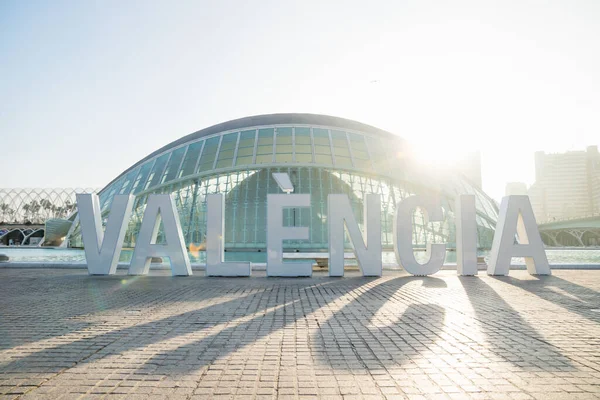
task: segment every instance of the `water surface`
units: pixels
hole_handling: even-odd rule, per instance
[[[0,247],[0,254],[7,254],[12,262],[47,263],[85,263],[85,252],[80,249],[68,249],[13,247]],[[550,264],[556,265],[573,264],[600,264],[600,248],[592,248],[588,249],[547,249],[546,253]],[[266,252],[225,252],[225,261],[249,261],[253,263],[266,263]],[[382,257],[384,265],[391,268],[397,263],[393,252],[383,252]],[[189,253],[191,263],[205,263],[205,252]],[[130,262],[133,250],[123,250],[120,256],[120,262]],[[448,250],[445,261],[448,264],[456,263],[456,253]],[[425,252],[418,251],[414,253],[419,262],[426,262],[428,257]],[[524,264],[524,260],[520,258],[513,258],[513,264]],[[479,254],[487,260],[490,252],[486,251]],[[349,265],[355,264],[355,260],[346,260]]]

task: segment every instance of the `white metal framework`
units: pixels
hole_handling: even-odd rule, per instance
[[[412,164],[408,143],[398,136],[358,122],[335,117],[307,114],[274,114],[239,119],[210,127],[184,137],[154,152],[125,171],[99,192],[101,211],[106,215],[116,194],[131,194],[135,196],[134,210],[125,241],[125,246],[134,246],[148,196],[157,192],[174,195],[187,248],[196,248],[206,242],[206,198],[208,194],[221,193],[225,194],[225,249],[259,251],[265,248],[266,194],[281,193],[272,173],[284,173],[289,176],[295,193],[310,195],[311,205],[306,209],[285,209],[283,218],[289,226],[309,226],[310,237],[308,241],[287,241],[286,246],[305,251],[327,249],[327,195],[332,194],[348,194],[358,220],[362,220],[363,197],[371,192],[381,196],[382,212],[382,244],[391,248],[393,215],[397,202],[413,194],[440,195],[445,214],[442,222],[428,223],[420,212],[414,213],[414,245],[424,247],[427,243],[441,241],[454,245],[454,198],[460,194],[475,194],[476,200],[479,248],[490,248],[497,215],[497,205],[461,175],[452,171],[425,170]],[[76,220],[69,236],[69,245],[77,247],[83,245]]]

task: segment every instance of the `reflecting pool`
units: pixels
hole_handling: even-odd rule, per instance
[[[23,247],[0,247],[0,254],[7,254],[12,262],[45,263],[85,263],[85,258],[84,250],[79,249],[31,248]],[[600,264],[600,248],[593,248],[589,249],[547,249],[546,253],[550,264],[556,265],[573,264]],[[266,252],[239,252],[225,252],[225,261],[248,261],[261,264],[266,262]],[[384,267],[392,269],[397,268],[397,264],[394,253],[390,251],[385,251],[382,256]],[[205,251],[189,253],[191,262],[195,264],[201,264],[205,262]],[[127,249],[120,254],[120,262],[130,263],[133,250]],[[447,251],[445,263],[450,264],[456,263],[456,253],[452,251]],[[418,251],[414,253],[419,262],[425,262],[427,258],[426,252]],[[513,258],[513,264],[524,264],[524,260],[520,258]],[[487,261],[489,251],[480,253]],[[354,260],[346,260],[348,265],[356,264]]]

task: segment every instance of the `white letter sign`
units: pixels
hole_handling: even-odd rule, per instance
[[[267,276],[297,277],[300,276],[312,276],[312,262],[283,262],[283,252],[282,239],[309,239],[308,227],[283,227],[283,207],[310,207],[310,194],[267,194]]]
[[[187,276],[192,274],[191,267],[184,240],[177,212],[172,197],[166,194],[149,195],[129,270],[129,275],[144,275],[148,273],[152,257],[169,257],[173,275]],[[155,244],[161,220],[163,224],[164,233],[167,245]]]
[[[420,264],[416,261],[413,250],[412,241],[413,232],[412,215],[414,210],[419,207],[429,221],[443,221],[443,215],[442,209],[439,203],[439,199],[434,199],[430,197],[422,197],[418,195],[413,195],[398,203],[396,209],[395,222],[393,226],[393,233],[394,249],[397,261],[406,271],[414,275],[420,276],[433,274],[440,270],[443,265],[445,258],[445,252],[446,244],[427,244],[427,252],[430,257],[428,262],[424,264]]]
[[[328,194],[328,203],[329,258],[329,276],[344,276],[344,225],[354,246],[354,251],[363,276],[381,276],[382,272],[381,218],[381,196],[376,194],[367,194],[364,203],[364,227],[366,239],[365,241],[353,214],[348,196],[344,194]]]
[[[250,276],[251,271],[249,262],[224,262],[224,196],[221,194],[206,195],[207,203],[207,219],[206,250],[206,276]]]
[[[533,275],[550,275],[551,273],[543,245],[528,196],[524,195],[513,195],[504,197],[501,203],[499,215],[490,255],[490,260],[487,271],[488,275],[508,275],[512,257],[525,257],[528,272]],[[519,244],[515,244],[515,236],[518,232]]]
[[[97,194],[77,194],[76,199],[80,224],[81,232],[89,275],[111,275],[115,273],[122,248],[124,238],[134,202],[134,197],[130,195],[116,195],[113,200],[104,233],[102,229],[101,212]]]
[[[456,198],[455,211],[456,241],[457,274],[462,276],[477,275],[477,235],[476,212],[476,200],[474,195],[461,195]]]

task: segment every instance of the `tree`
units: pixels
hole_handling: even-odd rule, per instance
[[[23,219],[24,221],[29,219],[30,209],[31,207],[29,203],[27,203],[22,206],[23,211]]]
[[[1,220],[4,221],[10,221],[10,220],[14,214],[14,210],[10,207],[10,205],[5,203],[1,203],[0,206],[0,210]]]
[[[52,216],[53,217],[55,207],[52,203],[52,202],[47,199],[43,199],[41,200],[40,201],[40,206],[46,211],[44,220]]]
[[[38,213],[41,207],[37,200],[33,200],[23,206],[23,210],[25,211],[24,215],[24,219],[33,223],[39,223],[40,219],[41,219]]]

